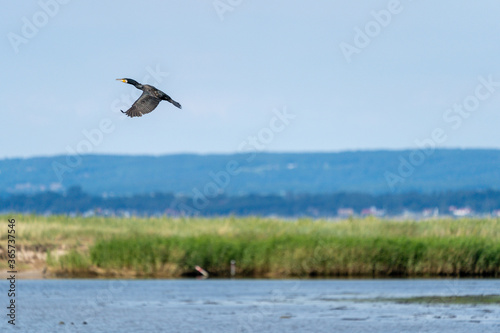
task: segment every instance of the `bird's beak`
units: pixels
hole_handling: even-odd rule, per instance
[[[123,79],[115,79],[122,82],[127,83],[127,80]]]

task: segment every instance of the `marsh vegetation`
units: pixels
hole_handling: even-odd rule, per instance
[[[484,276],[498,277],[500,273],[500,219],[450,219],[419,221],[394,221],[371,218],[336,221],[304,219],[288,220],[253,217],[243,218],[224,217],[215,218],[70,218],[63,216],[18,216],[17,221],[17,236],[21,249],[42,252],[50,273],[72,276],[113,276],[178,277],[195,274],[194,266],[199,265],[214,276],[229,277],[231,259],[236,260],[237,276],[258,277],[381,277]],[[0,233],[2,240],[6,238],[6,234]]]

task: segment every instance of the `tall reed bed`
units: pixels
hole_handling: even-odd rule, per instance
[[[241,237],[227,238],[205,235],[194,237],[164,237],[152,236],[121,237],[98,241],[90,250],[90,260],[94,265],[110,272],[115,272],[120,270],[133,271],[139,275],[162,276],[189,274],[197,264],[210,272],[222,276],[228,276],[231,259],[236,261],[239,274],[246,276],[432,276],[440,275],[455,276],[498,276],[500,272],[500,243],[489,240],[466,237],[459,237],[451,239],[431,237],[410,238],[406,237],[364,237],[312,236],[299,234],[253,238],[245,238]]]

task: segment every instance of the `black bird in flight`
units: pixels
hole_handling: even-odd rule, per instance
[[[140,117],[145,114],[152,112],[163,99],[171,103],[175,106],[180,109],[182,108],[180,104],[172,99],[172,98],[160,90],[150,85],[143,85],[132,79],[124,78],[122,79],[117,79],[117,80],[133,85],[138,89],[143,91],[142,95],[136,100],[129,110],[125,112],[121,110],[121,112],[126,114],[130,117]]]

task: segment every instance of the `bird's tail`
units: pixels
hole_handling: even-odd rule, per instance
[[[182,108],[181,104],[173,100],[170,102],[175,106],[180,109],[182,109]]]
[[[180,109],[182,109],[181,104],[175,101],[169,96],[165,94],[160,98],[163,100],[165,100],[171,103],[175,106]]]

